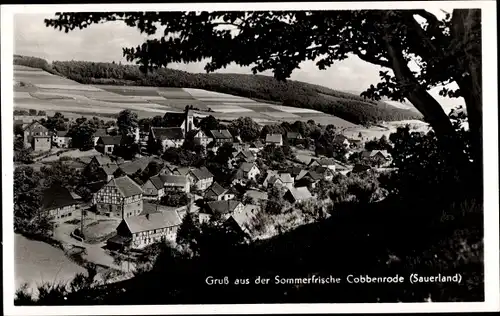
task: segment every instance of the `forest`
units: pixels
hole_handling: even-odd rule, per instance
[[[312,109],[336,116],[356,124],[370,124],[382,121],[390,121],[412,119],[422,119],[421,115],[413,111],[396,108],[386,103],[372,100],[352,94],[335,90],[320,86],[292,80],[281,82],[269,76],[257,75],[210,73],[212,74],[194,73],[166,68],[159,69],[143,74],[137,65],[125,65],[117,63],[108,63],[81,61],[55,61],[51,64],[40,58],[14,55],[14,64],[42,69],[53,74],[65,77],[83,84],[101,84],[114,85],[194,88],[230,94],[265,102],[275,103],[281,105]]]

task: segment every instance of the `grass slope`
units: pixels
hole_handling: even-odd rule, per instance
[[[356,95],[335,90],[320,86],[297,81],[279,82],[272,77],[260,75],[232,74],[198,74],[165,68],[154,71],[145,75],[139,71],[139,67],[134,65],[122,65],[111,63],[98,63],[82,61],[56,61],[51,64],[41,58],[14,55],[14,64],[42,69],[56,75],[62,76],[83,84],[96,84],[136,86],[176,87],[201,89],[240,96],[281,105],[312,109],[333,115],[356,124],[367,124],[382,121],[389,121],[411,119],[421,119],[420,115],[410,110],[400,109],[383,102],[368,100]]]

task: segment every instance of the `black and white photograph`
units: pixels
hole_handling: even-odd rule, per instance
[[[496,1],[399,2],[237,3],[36,5],[2,6],[2,137],[4,304],[8,315],[128,314],[242,312],[308,312],[364,311],[421,311],[493,311],[499,308],[498,131]]]

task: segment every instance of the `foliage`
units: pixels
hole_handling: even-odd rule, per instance
[[[174,207],[178,207],[187,205],[189,202],[189,198],[187,194],[187,193],[181,191],[171,190],[166,190],[166,194],[162,197],[160,202],[162,205]]]
[[[47,119],[41,119],[40,122],[41,124],[51,131],[65,131],[68,129],[68,125],[69,119],[64,117],[60,112],[57,112],[52,116],[47,117]]]
[[[286,203],[283,197],[285,192],[283,188],[279,186],[272,185],[268,188],[267,192],[268,194],[268,198],[265,203],[265,213],[273,215],[283,213]]]
[[[135,135],[135,131],[138,126],[138,122],[137,113],[131,111],[127,109],[123,110],[118,113],[117,122],[118,129],[122,136],[123,135],[129,136],[133,137]]]
[[[29,164],[33,162],[32,152],[32,148],[26,147],[22,138],[18,138],[14,140],[14,162],[15,162],[23,164]]]
[[[82,150],[88,150],[94,148],[94,134],[96,130],[94,126],[88,122],[83,122],[80,124],[75,125],[69,130],[68,134],[72,139],[72,145],[74,148],[78,148]]]
[[[176,240],[177,244],[183,248],[188,251],[194,256],[198,254],[197,242],[201,233],[201,230],[198,216],[199,215],[191,212],[187,212],[182,221],[177,233]]]
[[[144,14],[119,12],[93,13],[58,13],[54,19],[45,20],[46,26],[69,32],[77,28],[85,28],[98,23],[123,20],[126,24],[150,35],[156,34],[158,30],[157,23],[161,21],[162,29],[160,38],[151,38],[136,48],[124,48],[123,52],[128,61],[135,61],[139,64],[138,73],[163,67],[173,62],[197,62],[205,58],[211,59],[204,68],[208,72],[213,72],[233,63],[243,66],[251,66],[254,74],[271,69],[278,80],[286,80],[303,61],[314,61],[319,69],[325,69],[335,62],[353,55],[367,62],[386,68],[380,71],[381,82],[371,86],[363,93],[363,97],[379,100],[384,96],[400,101],[407,99],[421,112],[436,132],[438,139],[456,143],[454,132],[450,122],[438,101],[429,94],[429,89],[455,82],[460,88],[451,92],[445,86],[440,93],[449,97],[463,97],[470,117],[474,154],[479,161],[482,157],[481,134],[482,127],[481,16],[479,9],[455,9],[442,20],[426,10],[381,10],[238,12],[168,12]],[[421,70],[413,72],[407,64],[411,58]],[[284,105],[292,105],[295,100],[283,99]],[[461,149],[454,153],[463,160]],[[343,107],[335,114],[345,118],[342,114]],[[453,150],[458,143],[449,147]],[[419,19],[426,21],[419,24]]]
[[[185,149],[181,147],[179,148],[169,147],[163,152],[162,159],[175,165],[183,167],[194,166],[198,165],[203,158],[197,155],[191,151]]]
[[[209,116],[203,117],[198,123],[197,127],[201,129],[206,135],[210,136],[211,134],[210,130],[216,130],[223,129],[224,127],[214,116],[210,115]]]
[[[365,149],[370,151],[373,150],[390,150],[392,147],[389,141],[385,135],[383,135],[380,139],[376,139],[369,141],[365,143]]]
[[[259,138],[260,128],[258,124],[249,117],[241,117],[236,120],[234,120],[228,125],[228,129],[233,136],[239,136],[243,142],[251,142],[256,140]]]

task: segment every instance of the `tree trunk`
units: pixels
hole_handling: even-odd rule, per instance
[[[461,77],[455,79],[460,89],[461,94],[465,101],[468,119],[469,128],[471,135],[471,143],[473,156],[475,163],[482,173],[482,155],[483,151],[482,132],[482,93],[481,30],[481,10],[477,9],[460,9],[453,11],[451,34],[453,37],[455,46],[451,48],[457,58],[457,63],[462,70]]]

